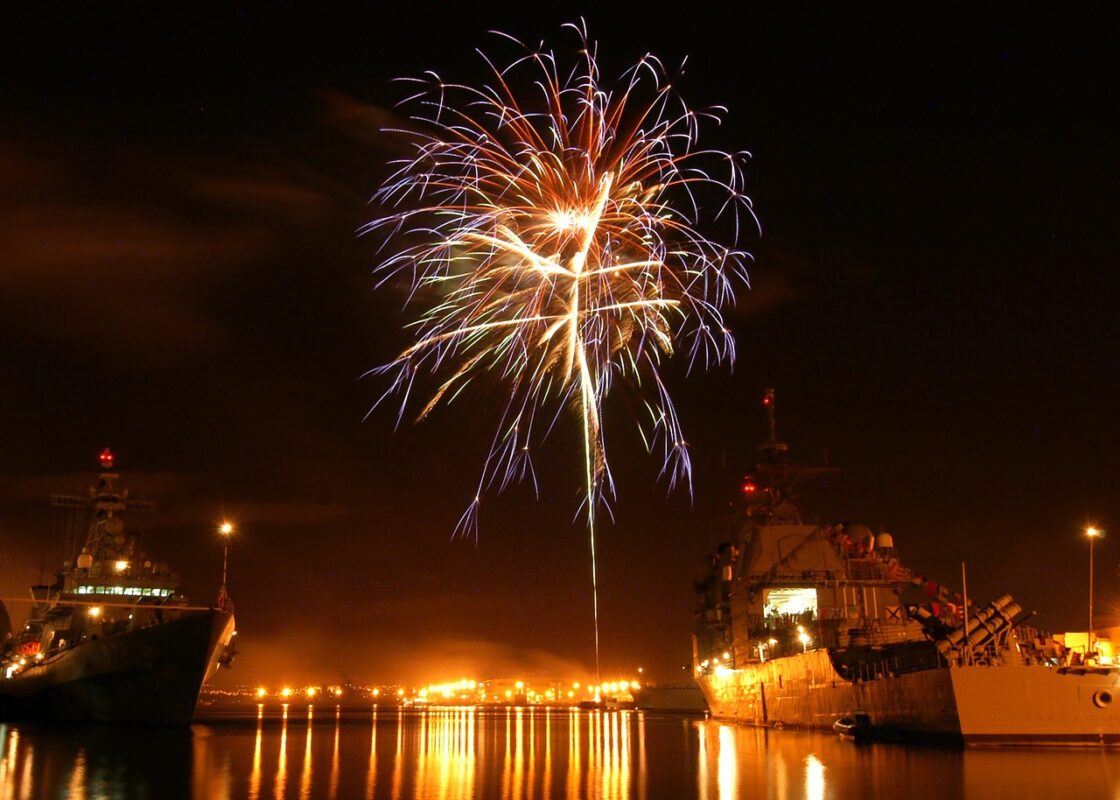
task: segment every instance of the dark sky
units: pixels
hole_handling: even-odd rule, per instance
[[[475,485],[494,415],[482,396],[395,430],[391,407],[362,418],[385,386],[361,373],[392,358],[405,342],[399,292],[372,290],[376,241],[354,235],[377,212],[367,203],[398,143],[378,131],[405,90],[391,79],[432,69],[449,78],[476,81],[484,72],[475,48],[502,50],[495,27],[570,55],[575,43],[559,26],[581,14],[575,3],[505,13],[496,5],[366,4],[312,14],[179,4],[44,4],[4,24],[0,135],[0,592],[17,595],[57,553],[46,498],[53,490],[79,491],[92,479],[96,453],[111,445],[133,490],[160,502],[147,547],[178,567],[188,592],[204,600],[216,592],[222,555],[212,527],[226,513],[239,522],[231,576],[244,653],[229,681],[332,680],[339,676],[381,681],[576,673],[593,665],[587,539],[576,517],[580,444],[561,428],[543,458],[541,500],[524,488],[485,500],[478,543],[448,538]],[[757,403],[763,386],[778,387],[781,431],[804,459],[829,458],[843,473],[809,493],[806,505],[822,520],[860,520],[893,533],[906,563],[954,586],[967,559],[971,595],[986,599],[1006,589],[1055,630],[1084,628],[1088,571],[1085,523],[1116,532],[1098,543],[1097,615],[1120,622],[1117,225],[1116,14],[1086,3],[1074,17],[1061,4],[980,14],[965,5],[893,4],[843,11],[775,4],[643,4],[596,4],[585,13],[607,78],[650,51],[672,65],[690,56],[679,90],[695,106],[726,104],[731,112],[707,143],[754,153],[747,183],[763,228],[750,242],[753,287],[730,316],[740,355],[733,372],[670,373],[695,465],[695,498],[667,496],[633,434],[625,403],[610,407],[608,434],[619,493],[615,524],[600,531],[604,671],[675,678],[689,655],[691,586],[700,558],[725,536],[720,519],[763,431]]]

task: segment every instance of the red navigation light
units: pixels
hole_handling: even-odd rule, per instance
[[[771,396],[767,395],[768,396],[764,396],[762,403],[764,406],[768,406],[771,404],[771,400],[772,400]]]
[[[99,456],[99,460],[100,464],[103,469],[112,469],[114,462],[114,456],[109,448],[105,448]]]
[[[757,490],[757,485],[752,481],[748,480],[743,483],[742,488],[743,493],[748,494],[754,494]]]

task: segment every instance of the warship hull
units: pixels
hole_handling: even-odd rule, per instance
[[[233,614],[218,610],[173,612],[176,618],[134,630],[89,639],[36,663],[7,679],[0,677],[0,720],[55,720],[186,725],[191,721],[202,682],[216,669],[218,658],[233,635]]]
[[[714,717],[752,725],[831,729],[838,719],[865,714],[877,738],[899,738],[981,745],[1034,744],[1057,745],[1083,745],[1120,744],[1120,672],[1105,667],[1067,668],[1032,665],[948,666],[859,681],[848,680],[835,669],[829,651],[822,649],[732,669],[722,668],[697,678]]]

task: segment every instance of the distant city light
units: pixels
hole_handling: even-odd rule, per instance
[[[382,696],[391,697],[399,705],[442,706],[514,705],[533,707],[568,707],[579,701],[593,699],[597,702],[608,699],[630,704],[643,684],[634,676],[588,684],[567,680],[495,680],[483,681],[467,678],[415,687],[399,686],[392,687],[367,685],[354,687],[359,694],[368,698],[376,705]],[[286,709],[289,698],[303,696],[310,707],[324,697],[340,700],[347,692],[346,687],[338,684],[309,683],[297,688],[289,687],[271,691],[262,684],[243,691],[245,696],[261,701],[270,696],[281,697]]]

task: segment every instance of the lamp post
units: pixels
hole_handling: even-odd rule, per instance
[[[1095,655],[1095,649],[1093,639],[1093,578],[1094,569],[1093,552],[1095,539],[1102,535],[1102,531],[1093,526],[1088,526],[1085,532],[1090,544],[1089,573],[1089,627],[1087,635],[1087,642],[1086,659],[1088,660],[1091,654]]]
[[[217,603],[218,609],[227,610],[232,606],[227,589],[228,559],[228,555],[230,538],[234,530],[234,526],[228,521],[224,521],[219,528],[219,532],[223,539],[223,562],[222,581],[218,596]]]

